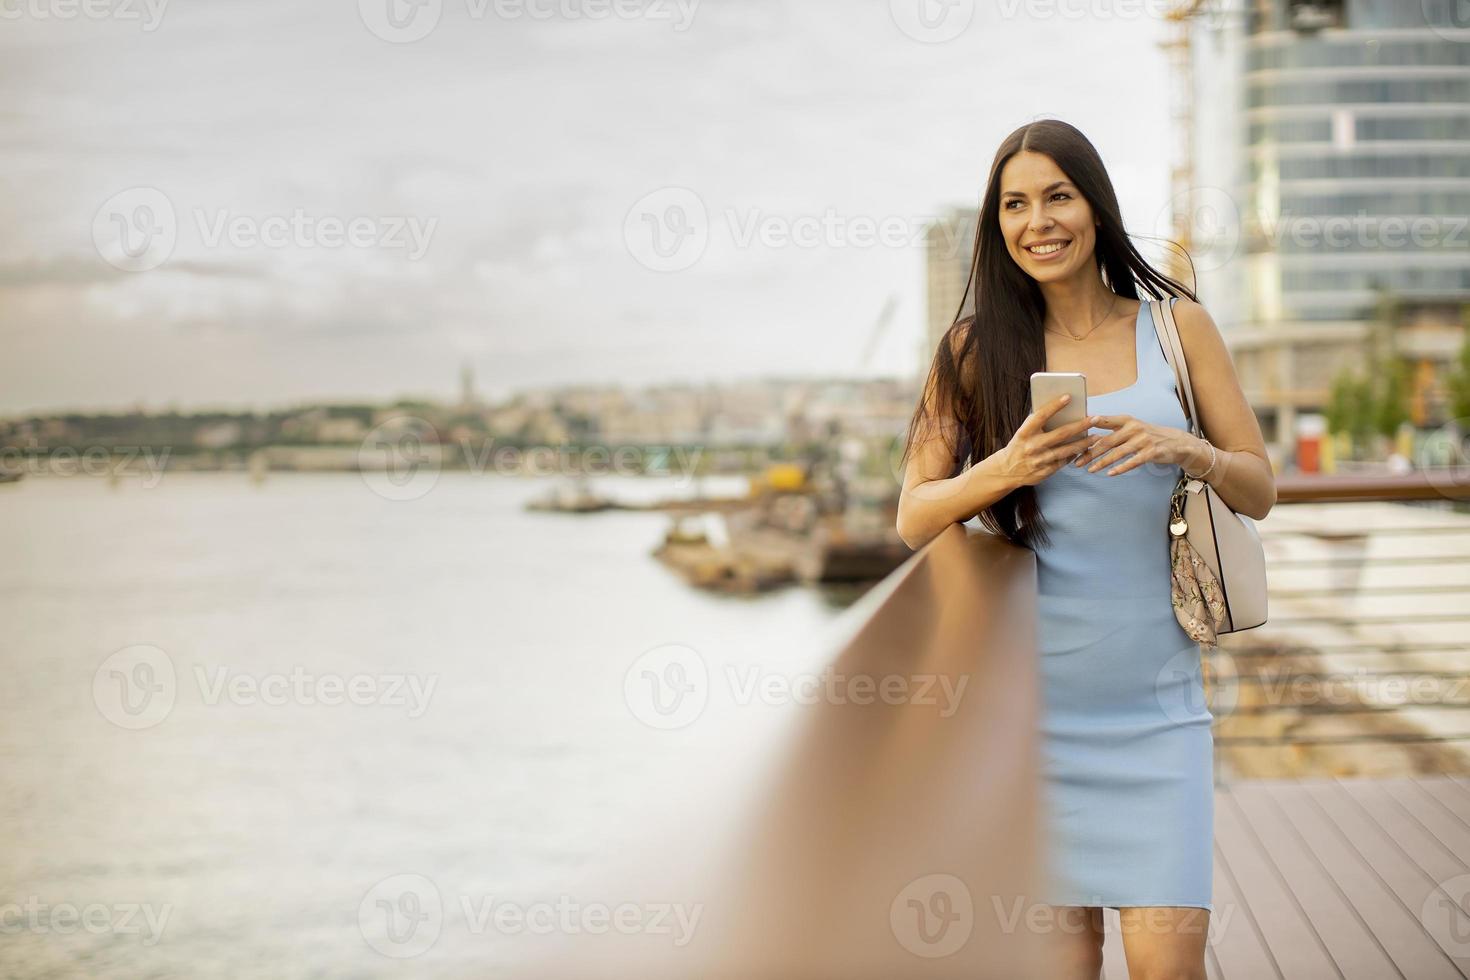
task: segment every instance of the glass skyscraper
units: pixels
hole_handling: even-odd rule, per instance
[[[1201,298],[1227,333],[1246,392],[1266,423],[1267,437],[1288,440],[1297,411],[1320,409],[1337,368],[1358,364],[1373,321],[1384,320],[1399,353],[1423,369],[1415,377],[1425,380],[1458,349],[1462,308],[1470,295],[1470,6],[1456,20],[1456,0],[1352,0],[1310,3],[1270,0],[1231,4],[1205,1],[1191,24],[1195,227],[1205,223]]]

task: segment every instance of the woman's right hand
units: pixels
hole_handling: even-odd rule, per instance
[[[1098,422],[1098,417],[1090,416],[1049,431],[1043,429],[1044,423],[1069,402],[1069,395],[1059,395],[1031,413],[1018,428],[1010,441],[1001,451],[1004,457],[1000,468],[1005,477],[1018,486],[1034,485],[1044,480],[1089,447],[1092,441],[1087,431]]]

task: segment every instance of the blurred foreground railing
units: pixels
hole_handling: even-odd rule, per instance
[[[1044,948],[1024,918],[1035,914],[1041,848],[1038,719],[1042,701],[1035,664],[1035,566],[1032,552],[961,525],[952,525],[843,614],[844,636],[831,663],[839,677],[870,679],[875,687],[961,691],[950,714],[940,704],[820,704],[807,723],[747,852],[755,856],[745,888],[757,913],[748,924],[766,946],[756,975],[795,977],[1023,977],[1055,975],[1036,960]]]
[[[593,940],[530,975],[539,977],[739,978],[743,980],[922,980],[926,978],[1049,978],[1059,975],[1045,959],[1057,945],[1046,941],[1048,907],[1039,904],[1042,843],[1038,717],[1042,704],[1036,668],[1034,554],[962,525],[952,525],[836,619],[825,664],[843,696],[820,696],[804,707],[775,747],[748,747],[774,763],[756,786],[741,789],[736,828],[711,841],[699,818],[681,821],[694,842],[665,839],[643,874],[612,883],[610,894],[697,894],[703,912],[696,942],[680,950],[630,937],[614,947]],[[694,881],[672,879],[681,862],[715,853]]]

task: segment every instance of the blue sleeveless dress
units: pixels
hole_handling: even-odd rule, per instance
[[[1106,476],[1116,459],[1094,473],[1068,463],[1037,486],[1039,508],[1049,527],[1050,545],[1037,547],[1039,663],[1042,677],[1047,886],[1041,900],[1049,905],[1213,907],[1213,717],[1205,703],[1200,648],[1178,625],[1172,605],[1167,523],[1171,493],[1181,468],[1148,462],[1117,476]],[[1088,397],[1088,415],[1127,414],[1155,424],[1187,429],[1173,374],[1160,348],[1148,303],[1142,302],[1135,327],[1136,382],[1126,389]],[[1113,431],[1095,427],[1094,437]]]

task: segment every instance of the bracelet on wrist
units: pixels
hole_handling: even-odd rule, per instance
[[[1182,468],[1184,475],[1190,479],[1202,480],[1212,472],[1216,464],[1217,458],[1217,453],[1215,447],[1206,439],[1201,438],[1201,440],[1208,448],[1210,452],[1210,464],[1203,473],[1197,475],[1189,474],[1187,470]]]

